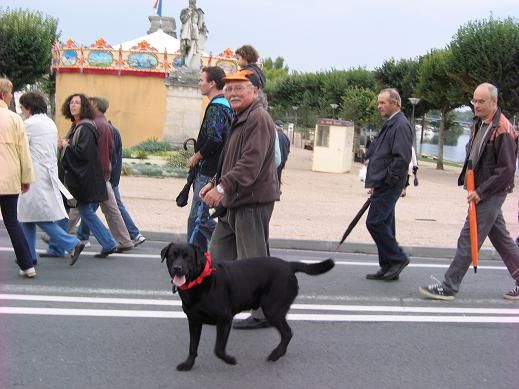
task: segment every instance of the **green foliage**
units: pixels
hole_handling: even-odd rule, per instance
[[[375,90],[376,84],[374,76],[371,71],[361,68],[346,70],[332,70],[324,72],[310,73],[300,73],[296,72],[278,80],[266,90],[272,110],[273,117],[295,122],[296,113],[292,107],[297,106],[298,127],[314,127],[316,117],[331,117],[334,112],[329,104],[339,104],[335,114],[342,111],[342,97],[348,88],[357,87]]]
[[[151,138],[133,147],[134,151],[140,151],[149,153],[153,153],[163,151],[169,151],[173,148],[171,146],[168,142],[162,141],[160,141],[156,138]]]
[[[343,108],[340,114],[343,118],[354,121],[356,127],[361,128],[367,127],[374,128],[378,128],[382,122],[382,118],[377,109],[377,93],[370,89],[355,86],[347,89],[342,97],[342,104]]]
[[[457,113],[451,110],[447,115],[444,142],[445,145],[453,146],[457,146],[459,136],[463,133],[463,127],[456,122],[457,118]],[[439,137],[436,133],[429,143],[434,144],[439,144]]]
[[[451,58],[452,53],[447,49],[442,49],[432,51],[423,57],[419,69],[419,75],[416,89],[418,96],[422,98],[430,104],[431,108],[437,109],[441,111],[447,111],[463,105],[465,101],[460,90],[460,85],[450,76],[452,59]]]
[[[375,69],[375,77],[378,83],[379,89],[390,88],[394,88],[398,90],[402,100],[402,109],[410,116],[412,109],[412,104],[407,100],[411,97],[416,97],[415,91],[418,80],[419,70],[421,59],[405,59],[397,60],[390,58],[383,63],[381,67]],[[430,109],[426,101],[422,99],[415,108],[415,117],[421,116]]]
[[[501,20],[492,19],[472,21],[459,28],[449,47],[452,53],[451,76],[459,81],[467,103],[470,99],[476,86],[484,82],[489,82],[495,85],[499,91],[499,104],[505,113],[511,116],[519,111],[519,22],[511,18]]]
[[[154,177],[167,177],[186,178],[188,173],[188,169],[184,167],[182,168],[174,168],[167,166],[162,166],[154,164],[148,163],[134,163],[130,164],[126,163],[123,163],[122,170],[123,175],[145,176]]]
[[[13,84],[13,90],[18,91],[28,84],[34,84],[49,72],[51,61],[51,49],[54,42],[57,38],[57,19],[43,14],[41,12],[25,10],[12,10],[8,8],[4,10],[0,9],[0,74],[4,74]]]
[[[167,166],[173,168],[185,168],[189,159],[193,153],[191,151],[187,150],[180,149],[172,153],[169,157],[167,162]]]
[[[133,158],[140,159],[147,159],[149,154],[149,152],[145,150],[139,149],[134,149]]]

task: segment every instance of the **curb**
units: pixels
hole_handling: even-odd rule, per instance
[[[332,252],[377,255],[377,249],[374,243],[345,242],[337,249],[338,242],[332,241],[301,240],[295,239],[285,239],[273,238],[269,240],[270,248],[277,249],[300,250],[315,251]],[[402,248],[407,255],[411,257],[452,259],[456,253],[456,248],[438,247],[414,246],[402,246]],[[185,242],[187,238],[185,233],[172,233],[148,231],[142,231],[140,232],[150,240],[162,242]],[[486,248],[482,248],[479,253],[479,258],[483,260],[501,260],[495,249]]]

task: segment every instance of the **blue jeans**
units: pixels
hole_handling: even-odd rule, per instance
[[[386,267],[396,263],[405,261],[407,257],[396,241],[395,220],[395,208],[397,200],[399,199],[402,191],[402,187],[392,187],[384,185],[376,189],[371,197],[371,202],[366,221],[366,226],[377,246],[379,258],[379,263],[381,267]]]
[[[112,186],[113,191],[115,196],[118,207],[126,227],[129,233],[131,239],[133,240],[141,233],[133,221],[130,215],[126,209],[123,202],[122,202],[118,186]]]
[[[33,260],[27,240],[24,234],[17,217],[17,208],[18,194],[13,195],[0,195],[0,207],[3,220],[13,246],[18,266],[23,270],[26,270],[33,267]]]
[[[78,205],[78,209],[82,220],[82,224],[86,222],[86,225],[98,241],[102,248],[102,252],[106,252],[112,250],[117,247],[117,244],[113,238],[110,232],[104,225],[98,217],[95,212],[97,208],[98,204],[96,203],[83,203]]]
[[[67,223],[67,219],[63,219],[58,222],[33,222],[21,223],[31,251],[33,262],[37,259],[35,247],[36,245],[36,226],[40,227],[43,231],[49,235],[52,246],[52,252],[50,249],[50,244],[48,253],[55,255],[63,256],[65,251],[71,253],[80,241],[76,237],[67,233],[63,226],[66,228]]]
[[[188,242],[196,245],[204,252],[208,250],[208,245],[216,226],[215,220],[209,218],[209,207],[205,205],[199,195],[200,189],[210,181],[211,177],[199,174],[198,173],[194,181],[194,190],[192,204],[188,221],[187,238]],[[201,203],[204,206],[200,207]],[[193,235],[193,230],[196,233]]]

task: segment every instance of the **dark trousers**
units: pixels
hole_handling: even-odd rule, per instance
[[[366,221],[366,226],[377,246],[379,258],[379,263],[381,267],[386,267],[392,264],[405,261],[407,257],[396,241],[395,220],[395,207],[397,201],[400,197],[403,188],[384,185],[375,190],[371,197],[371,202]]]
[[[18,220],[17,215],[17,208],[18,194],[13,195],[0,195],[0,206],[3,220],[11,241],[17,259],[17,263],[22,270],[26,270],[34,266],[28,243]]]

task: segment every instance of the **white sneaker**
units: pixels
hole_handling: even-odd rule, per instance
[[[34,267],[32,267],[30,268],[25,270],[19,269],[19,273],[18,274],[23,277],[32,278],[34,278],[36,275],[36,271]]]
[[[84,248],[91,247],[91,242],[90,244],[89,240],[84,240],[80,242],[84,244]]]
[[[133,240],[134,246],[135,247],[136,247],[146,241],[146,238],[141,234],[140,234]]]

